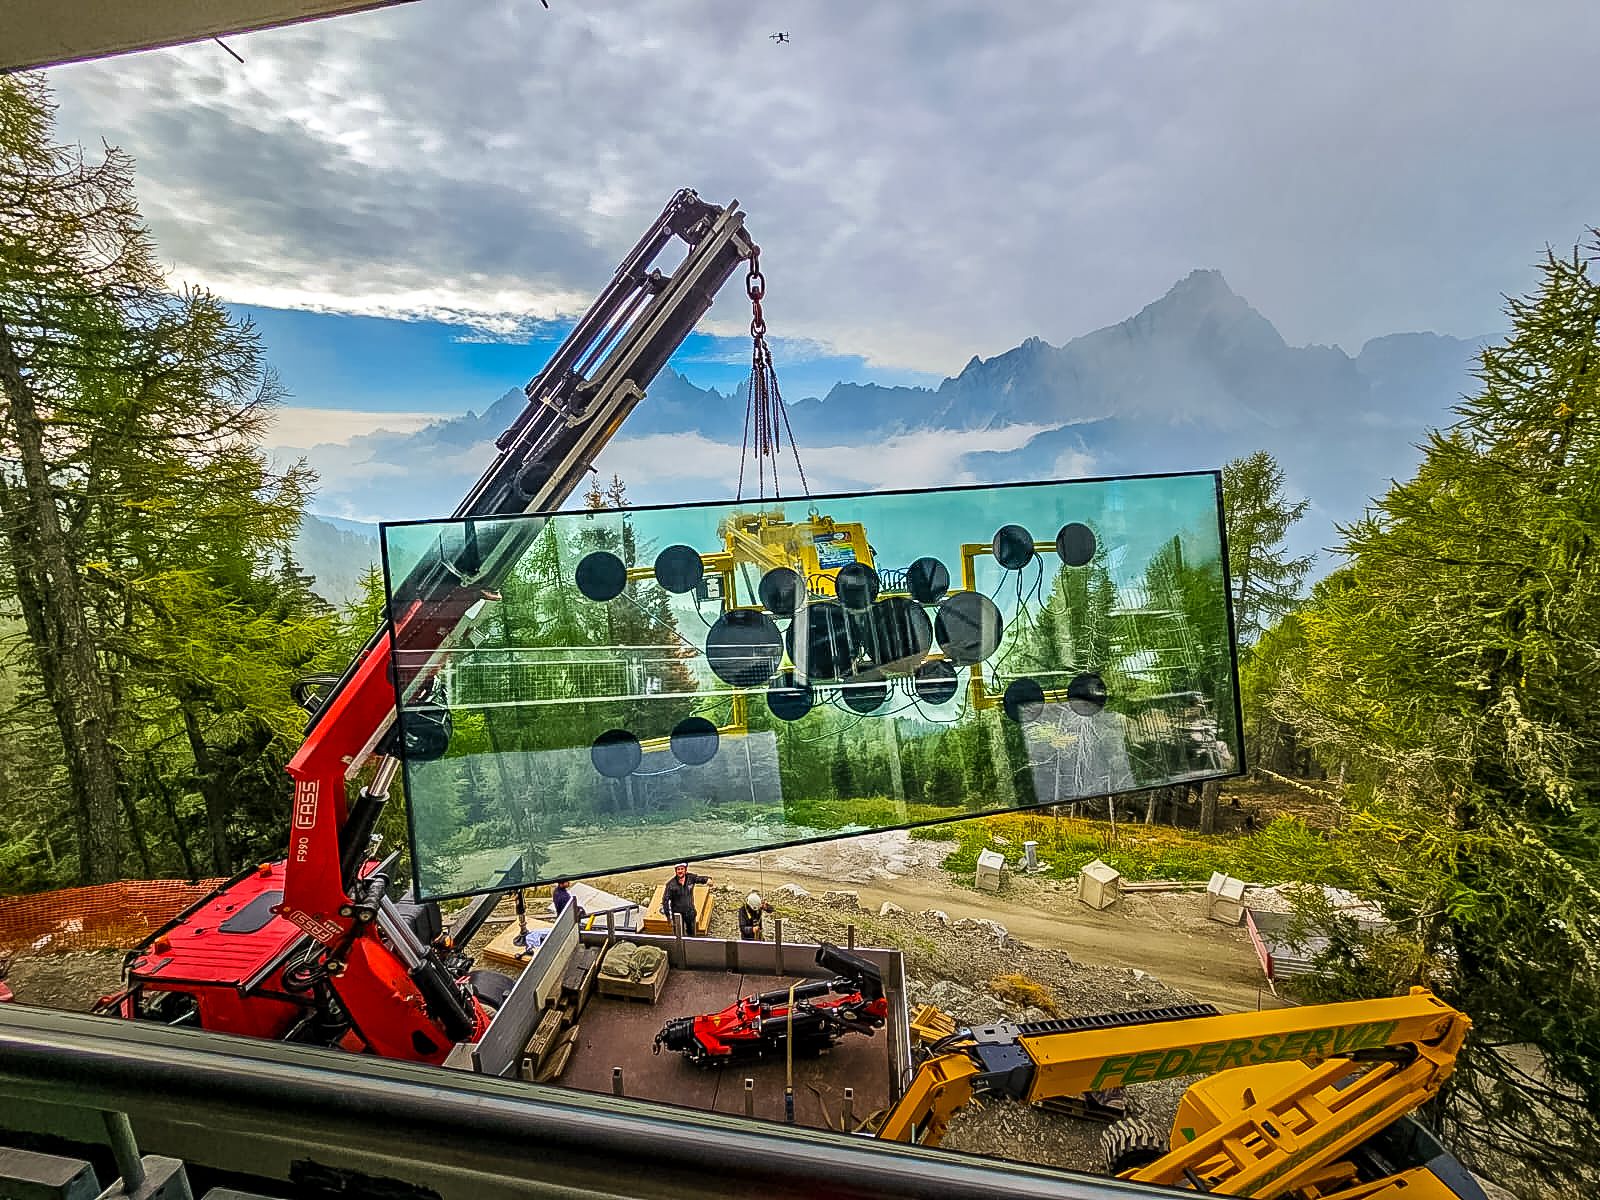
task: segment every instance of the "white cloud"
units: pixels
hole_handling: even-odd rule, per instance
[[[1088,477],[1095,474],[1096,460],[1090,453],[1074,450],[1062,453],[1056,459],[1052,467],[1053,477],[1057,479],[1071,479]]]
[[[423,3],[239,37],[243,66],[210,43],[54,70],[64,133],[94,146],[103,136],[136,155],[142,202],[175,273],[242,302],[450,320],[494,337],[585,307],[664,200],[680,185],[746,204],[771,286],[767,312],[773,331],[881,364],[944,372],[1037,334],[1054,342],[1125,317],[1196,265],[1216,266],[1293,340],[1357,344],[1372,334],[1423,327],[1470,336],[1499,326],[1499,294],[1521,290],[1541,245],[1571,243],[1595,217],[1600,157],[1566,152],[1587,139],[1600,88],[1590,57],[1600,30],[1600,5],[1568,0],[1510,10],[1486,0],[1312,6],[1253,0],[1128,5],[1118,0],[876,5],[820,0],[783,15],[793,41],[771,44],[770,13],[704,0],[651,8],[647,23],[623,0],[540,7],[521,0],[427,0]],[[746,317],[735,284],[706,327],[738,333]]]
[[[964,456],[975,452],[1016,450],[1040,433],[1058,427],[1053,425],[1015,424],[995,429],[969,432],[926,430],[898,435],[870,445],[806,446],[801,457],[813,492],[872,490],[942,486],[976,482],[978,478],[961,464]],[[696,433],[617,438],[603,451],[596,465],[603,476],[616,472],[636,491],[671,484],[681,497],[683,485],[692,482],[713,485],[720,495],[738,475],[741,447],[736,443],[721,443]],[[796,491],[798,481],[792,458],[785,456],[778,466],[787,491]],[[746,469],[747,490],[753,490],[754,464]]]
[[[424,413],[369,412],[313,407],[281,406],[275,410],[273,423],[262,444],[279,450],[347,445],[352,439],[382,430],[397,433],[411,433],[444,418],[444,414]]]

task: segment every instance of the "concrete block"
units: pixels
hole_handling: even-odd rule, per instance
[[[1117,870],[1097,858],[1082,868],[1080,872],[1078,893],[1079,899],[1091,907],[1103,910],[1116,903],[1120,898],[1122,877]]]
[[[977,860],[975,886],[981,890],[997,893],[1000,889],[1005,861],[1004,856],[998,852],[990,850],[981,851]]]
[[[101,1189],[92,1166],[86,1161],[27,1151],[0,1147],[0,1195],[12,1200],[93,1200],[100,1195]]]
[[[1246,882],[1215,872],[1206,887],[1206,914],[1209,919],[1228,925],[1239,925],[1243,922],[1245,905],[1242,898]]]
[[[184,1164],[181,1160],[157,1155],[144,1155],[141,1160],[145,1174],[143,1182],[136,1187],[129,1189],[121,1178],[99,1195],[98,1200],[193,1200],[193,1195],[188,1182]]]

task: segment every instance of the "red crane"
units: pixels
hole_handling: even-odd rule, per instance
[[[304,742],[287,767],[295,785],[287,859],[241,872],[128,955],[125,991],[102,1002],[98,1011],[251,1036],[329,1044],[391,1057],[440,1063],[455,1043],[480,1039],[512,982],[499,973],[474,970],[460,950],[493,907],[484,896],[446,932],[436,905],[391,897],[389,865],[371,860],[372,835],[402,755],[436,758],[449,742],[448,712],[408,703],[404,721],[397,722],[394,663],[427,661],[539,530],[539,522],[506,522],[454,555],[421,562],[394,591],[405,598],[340,677],[306,681],[296,696],[311,712]],[[453,515],[471,528],[471,519],[559,509],[741,262],[757,256],[736,202],[720,208],[687,189],[678,192],[618,268],[612,281],[526,390],[527,406],[495,443],[499,454]],[[674,241],[685,245],[684,258],[669,273],[656,264]],[[350,790],[363,775],[368,780],[351,801]]]

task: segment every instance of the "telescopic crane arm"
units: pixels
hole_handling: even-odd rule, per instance
[[[398,916],[394,904],[362,875],[372,834],[399,762],[400,738],[417,754],[442,749],[449,731],[429,722],[426,707],[396,723],[396,685],[425,698],[435,654],[538,530],[539,522],[499,523],[477,530],[471,520],[559,508],[738,266],[756,252],[736,203],[719,208],[686,189],[678,193],[619,267],[612,282],[527,388],[528,405],[496,442],[498,455],[455,512],[466,533],[464,545],[416,565],[403,580],[394,579],[390,616],[337,681],[315,700],[305,740],[288,766],[295,790],[289,851],[279,912],[337,957],[336,988],[372,1049],[399,1057],[439,1057],[439,1029],[452,1042],[481,1034],[485,1016]],[[358,1012],[419,994],[427,1017],[387,1030]],[[346,805],[346,782],[357,778],[371,759],[374,773],[354,805]],[[656,264],[674,240],[688,247],[682,260],[669,274]],[[384,931],[384,940],[360,936],[372,924]]]

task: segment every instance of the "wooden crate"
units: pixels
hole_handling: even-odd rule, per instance
[[[603,996],[643,1000],[651,1004],[655,1004],[664,989],[669,971],[669,963],[664,959],[653,974],[638,981],[617,978],[601,974],[597,978],[597,990]]]
[[[656,887],[647,910],[644,914],[642,932],[649,934],[672,935],[674,931],[672,922],[661,911],[666,883],[664,882]],[[714,901],[711,885],[693,885],[698,936],[707,936]]]

